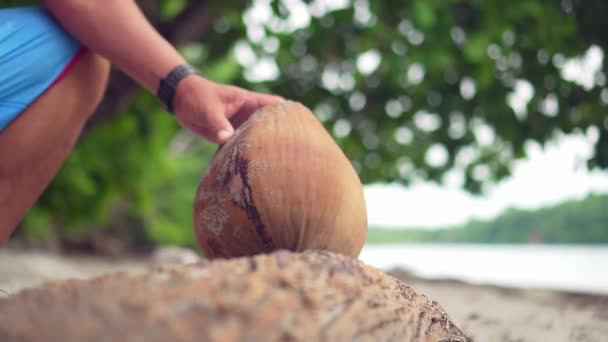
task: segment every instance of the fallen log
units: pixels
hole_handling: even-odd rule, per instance
[[[0,300],[0,341],[279,341],[471,341],[454,324],[438,303],[429,300],[399,280],[349,257],[327,252],[311,251],[300,253],[280,251],[270,254],[226,260],[205,261],[186,265],[165,265],[141,274],[114,273],[88,280],[73,280],[47,284],[41,287],[30,289]]]

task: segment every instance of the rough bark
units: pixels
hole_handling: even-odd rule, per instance
[[[398,280],[348,257],[326,252],[293,253],[281,251],[272,254],[228,260],[224,259],[188,265],[164,266],[140,275],[114,274],[85,281],[69,281],[27,290],[0,301],[0,341],[40,340],[49,341],[104,341],[117,340],[142,341],[385,341],[471,341],[451,321],[441,307]]]

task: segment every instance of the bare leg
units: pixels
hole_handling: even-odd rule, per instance
[[[103,96],[109,71],[109,65],[106,60],[87,50],[80,58],[64,78],[44,93],[8,126],[0,134],[0,247],[4,243],[53,178],[72,149],[85,123]]]

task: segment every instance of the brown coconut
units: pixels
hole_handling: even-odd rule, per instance
[[[194,221],[198,242],[207,257],[234,257],[268,253],[278,249],[301,251],[310,249],[327,250],[354,257],[358,256],[365,240],[367,231],[366,209],[361,182],[350,162],[317,118],[303,104],[287,101],[266,106],[259,110],[237,129],[229,141],[220,147],[198,189],[194,205]]]

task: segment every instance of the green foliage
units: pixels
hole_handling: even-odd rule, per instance
[[[188,59],[213,79],[222,80],[256,90],[271,91],[302,102],[320,113],[330,131],[346,122],[351,129],[336,138],[359,171],[364,183],[394,181],[407,184],[420,178],[441,181],[448,170],[454,170],[463,177],[463,187],[475,192],[482,190],[484,185],[509,175],[512,160],[525,156],[524,144],[530,139],[545,143],[560,133],[596,131],[595,154],[589,166],[608,167],[608,124],[604,115],[608,100],[605,61],[596,77],[596,83],[590,90],[562,78],[560,69],[566,58],[581,56],[593,45],[606,49],[608,45],[607,21],[608,3],[602,0],[549,2],[521,0],[512,1],[506,6],[494,1],[451,1],[414,1],[402,3],[355,1],[339,9],[322,11],[312,5],[309,24],[290,29],[289,24],[295,17],[308,16],[281,1],[272,1],[269,7],[271,18],[264,21],[246,20],[248,5],[235,1],[208,1],[200,13],[210,13],[211,22],[180,49],[191,52]],[[199,1],[147,0],[140,2],[153,24],[165,30],[173,28],[183,31],[181,18]],[[252,48],[257,61],[263,58],[276,62],[279,76],[260,83],[249,76],[235,61],[232,48],[238,42]],[[516,114],[506,101],[520,79],[532,84],[534,94],[522,113]],[[368,73],[358,67],[359,58],[368,51],[378,52],[380,65]],[[434,162],[427,156],[431,149],[447,152],[447,159]],[[482,127],[493,132],[491,141],[481,141],[475,133]],[[558,106],[555,114],[543,106],[547,99],[554,99]],[[229,78],[218,77],[208,69],[223,69]],[[463,85],[474,90],[465,97],[461,91]],[[12,0],[2,6],[30,3]]]
[[[532,242],[578,244],[608,244],[608,195],[591,195],[585,199],[578,201],[569,201],[556,206],[530,211],[512,209],[504,213],[492,221],[473,221],[461,227],[446,228],[433,230],[415,229],[390,229],[374,228],[370,229],[367,242],[373,243],[428,242],[437,243],[527,243]]]
[[[373,244],[388,244],[408,242],[425,242],[429,234],[428,231],[420,229],[393,229],[372,227],[368,231],[366,242]]]
[[[0,4],[0,8],[14,7],[19,6],[33,6],[40,5],[40,1],[30,0],[3,0]]]
[[[192,223],[192,205],[195,191],[206,164],[215,147],[183,132],[179,132],[175,119],[159,110],[153,97],[148,94],[140,94],[137,102],[122,115],[97,128],[84,139],[71,154],[54,180],[25,219],[20,232],[29,238],[45,237],[43,232],[55,227],[55,233],[63,237],[77,236],[88,233],[87,228],[105,229],[112,225],[112,230],[124,230],[135,239],[156,243],[167,243],[185,245],[195,245]],[[177,145],[186,143],[190,145],[187,152],[176,152]]]
[[[374,2],[358,1],[351,6],[311,18],[310,25],[293,31],[282,32],[269,25],[262,25],[266,38],[249,42],[259,56],[272,55],[282,73],[278,79],[268,82],[272,90],[330,114],[323,116],[326,126],[332,129],[346,120],[351,128],[347,135],[338,137],[339,142],[357,167],[364,182],[395,181],[407,184],[421,178],[442,182],[445,171],[454,170],[463,177],[463,187],[474,192],[481,191],[485,185],[509,175],[512,159],[525,156],[524,144],[530,139],[543,143],[561,133],[585,132],[591,127],[599,133],[595,155],[590,162],[591,166],[608,167],[608,123],[604,120],[608,100],[600,101],[601,92],[608,96],[605,86],[606,61],[597,76],[599,80],[592,89],[586,89],[561,77],[560,67],[565,59],[582,55],[591,46],[608,47],[608,30],[601,31],[590,29],[607,21],[608,3],[602,0],[586,2],[576,1],[547,2],[523,0],[511,1],[507,5],[494,1],[451,1]],[[519,80],[527,80],[535,90],[523,113],[517,114],[506,102]],[[359,56],[371,49],[380,55],[380,65],[368,74],[358,67]],[[447,161],[433,162],[427,155],[432,148],[447,151]],[[266,42],[276,37],[282,46],[275,54],[265,51]],[[491,142],[480,140],[475,132],[485,126],[493,133]],[[292,12],[278,0],[274,15],[284,18]],[[559,106],[555,114],[542,105],[547,98],[554,98]],[[592,15],[585,8],[591,4],[600,14]],[[475,89],[467,95],[461,90],[466,87]],[[242,79],[244,86],[252,85],[247,79]]]
[[[420,0],[405,2],[373,1],[349,1],[344,8],[325,10],[308,2],[310,17],[279,0],[270,1],[269,18],[255,21],[249,13],[250,3],[233,0],[199,2],[195,0],[143,0],[138,2],[152,23],[171,40],[180,41],[180,51],[209,78],[259,91],[270,91],[301,102],[314,110],[355,165],[364,183],[396,181],[406,185],[421,178],[441,182],[450,169],[462,178],[462,187],[474,192],[482,191],[485,185],[510,175],[512,161],[525,156],[525,143],[530,140],[544,143],[563,133],[596,133],[595,153],[588,166],[608,168],[608,121],[605,114],[608,100],[605,59],[591,89],[561,78],[560,67],[565,59],[581,56],[592,46],[608,49],[608,4],[605,0],[509,1]],[[187,151],[173,156],[170,145],[182,133],[173,119],[162,112],[149,94],[138,93],[120,113],[105,113],[86,134],[20,229],[21,235],[41,239],[49,234],[78,235],[90,228],[129,230],[144,240],[192,244],[191,208],[193,193],[213,146],[196,140]],[[516,113],[506,102],[519,82],[525,80],[535,90],[523,113]],[[250,72],[262,58],[276,64],[279,76],[257,81]],[[240,48],[250,48],[256,59],[247,62],[234,56],[237,43]],[[360,61],[375,54],[380,58],[377,68],[366,70]],[[41,3],[22,0],[4,0],[0,7]],[[431,151],[445,151],[446,158],[437,162],[428,157]],[[543,105],[549,97],[558,104],[555,114]],[[487,234],[483,223],[475,223],[469,231]],[[306,16],[305,24],[291,30],[288,24]],[[478,137],[480,128],[490,132],[490,142]],[[193,13],[201,13],[193,22],[186,17]],[[520,239],[526,234],[514,228]],[[111,89],[124,89],[121,83]],[[569,231],[575,241],[576,231]]]

